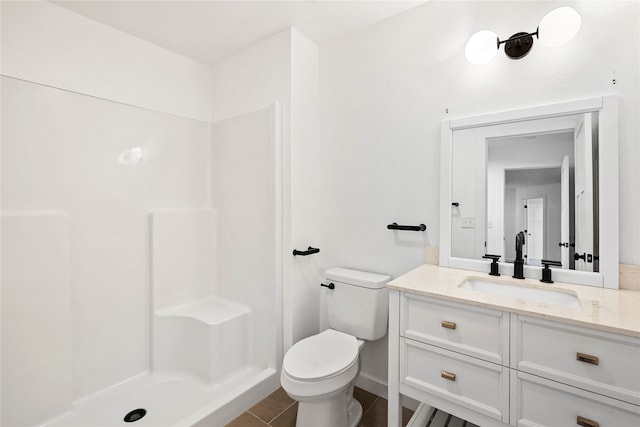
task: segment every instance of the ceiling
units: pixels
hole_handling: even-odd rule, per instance
[[[386,1],[370,0],[366,1],[330,0],[305,1],[301,0],[278,1],[212,0],[200,1],[180,0],[174,1],[154,0],[121,1],[113,0],[92,1],[51,1],[58,5],[97,21],[201,62],[213,64],[242,50],[273,34],[292,26],[316,43],[338,38],[388,18],[425,2],[419,1],[390,0]]]

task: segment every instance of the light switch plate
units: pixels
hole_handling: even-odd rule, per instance
[[[462,221],[461,226],[463,228],[475,228],[475,218],[473,217],[462,217]]]

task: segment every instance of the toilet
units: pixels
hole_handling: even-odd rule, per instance
[[[290,397],[298,401],[296,427],[356,427],[362,416],[362,408],[359,402],[353,398],[353,386],[360,369],[359,356],[365,342],[380,339],[386,335],[388,318],[388,293],[385,286],[390,280],[390,276],[344,268],[334,268],[326,271],[322,285],[326,293],[326,298],[329,329],[300,341],[291,347],[284,356],[281,377],[281,385]]]

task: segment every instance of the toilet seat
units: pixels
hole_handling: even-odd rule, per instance
[[[338,376],[352,368],[358,362],[359,350],[359,344],[354,336],[331,329],[327,329],[321,333],[301,340],[289,349],[285,355],[283,362],[283,370],[289,378],[297,381],[306,382],[320,381]]]

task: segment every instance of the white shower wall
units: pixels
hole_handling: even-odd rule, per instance
[[[35,424],[60,412],[69,407],[72,393],[71,372],[71,311],[69,247],[69,225],[68,216],[59,212],[48,212],[39,214],[2,214],[2,318],[0,323],[2,340],[2,364],[12,369],[2,370],[2,425],[11,426]]]
[[[214,236],[210,264],[199,258],[187,279],[213,295],[250,308],[250,336],[239,338],[248,367],[235,392],[248,386],[256,389],[238,399],[240,405],[251,405],[278,385],[274,373],[281,357],[282,331],[282,255],[282,177],[275,172],[282,168],[280,109],[269,96],[263,102],[242,108],[218,123],[212,123],[214,73],[211,68],[70,12],[48,2],[2,2],[2,195],[3,233],[3,295],[2,422],[14,425],[37,425],[70,409],[72,402],[81,405],[59,423],[75,421],[85,425],[123,415],[108,408],[92,411],[95,393],[136,376],[128,385],[144,384],[152,367],[152,285],[153,281],[150,212],[215,210]],[[206,394],[190,400],[192,406],[201,401],[210,402],[188,421],[234,418],[238,409],[225,403],[230,398]],[[66,236],[33,252],[33,260],[14,250],[21,241],[27,254],[41,236],[58,236],[63,228]],[[160,267],[163,277],[171,278],[192,264],[173,266],[165,260]],[[31,306],[25,303],[20,289],[30,268],[43,274],[28,277]],[[34,388],[59,399],[37,398]],[[12,259],[18,259],[20,268],[4,268]],[[68,250],[50,256],[59,244]],[[170,417],[180,417],[177,401]],[[24,337],[11,341],[10,353],[5,338]],[[243,379],[253,371],[256,379]],[[6,309],[14,303],[20,310]],[[59,263],[58,270],[47,267]]]
[[[159,113],[8,78],[2,78],[2,213],[34,213],[53,210],[68,214],[71,271],[68,289],[70,295],[71,323],[72,399],[85,396],[145,371],[148,363],[148,212],[153,209],[204,208],[208,205],[207,158],[209,150],[209,124]],[[142,158],[138,164],[124,164],[119,161],[122,154],[136,147],[141,148]],[[33,298],[45,297],[49,282],[41,282],[42,292],[34,292]],[[24,320],[20,326],[28,329],[38,326]],[[13,321],[6,318],[3,306],[3,323]],[[3,297],[3,305],[11,302]]]
[[[69,218],[69,277],[64,284],[68,292],[71,371],[68,397],[72,402],[144,372],[149,367],[150,297],[149,211],[215,209],[222,231],[217,239],[216,261],[211,286],[216,294],[251,306],[255,332],[251,344],[254,365],[276,367],[281,359],[283,298],[288,343],[318,331],[319,257],[291,258],[291,248],[319,244],[315,223],[317,198],[303,187],[317,176],[315,148],[317,97],[317,47],[293,28],[265,42],[263,54],[241,53],[224,65],[212,68],[103,25],[45,1],[28,2],[2,2],[2,213],[36,213],[54,210]],[[248,75],[237,75],[245,59],[263,58],[265,67],[252,68]],[[216,179],[242,191],[225,194],[212,184]],[[219,203],[238,203],[236,212],[226,212]],[[268,141],[257,137],[255,129],[270,129]],[[275,197],[265,211],[254,208],[271,196]],[[232,134],[249,142],[235,146],[229,138]],[[241,215],[251,210],[255,216],[247,219]],[[274,137],[281,136],[281,153]]]
[[[272,106],[212,124],[211,176],[213,205],[216,209],[217,232],[216,269],[216,296],[241,303],[251,308],[251,326],[247,339],[249,347],[248,356],[250,365],[277,368],[281,356],[282,304],[282,238],[281,202],[282,194],[280,170],[276,167],[281,164],[280,111],[278,104]]]
[[[210,150],[210,121],[212,104],[211,68],[103,25],[45,1],[32,2],[2,2],[2,212],[20,218],[54,210],[68,218],[69,274],[63,289],[67,294],[70,369],[68,399],[78,399],[146,371],[149,355],[148,214],[151,209],[200,209],[210,205],[208,158]],[[4,306],[12,301],[3,298],[2,325],[20,322],[20,327],[46,335],[48,329],[34,329],[39,319],[10,318]],[[51,281],[36,282],[33,296],[45,298]],[[3,375],[13,368],[3,356]],[[3,383],[3,406],[7,400],[7,384]],[[62,307],[47,307],[54,312],[66,310]],[[3,296],[7,277],[3,268]],[[3,246],[3,263],[9,259]],[[52,299],[51,304],[62,304],[61,299]],[[136,154],[143,155],[136,164]]]

